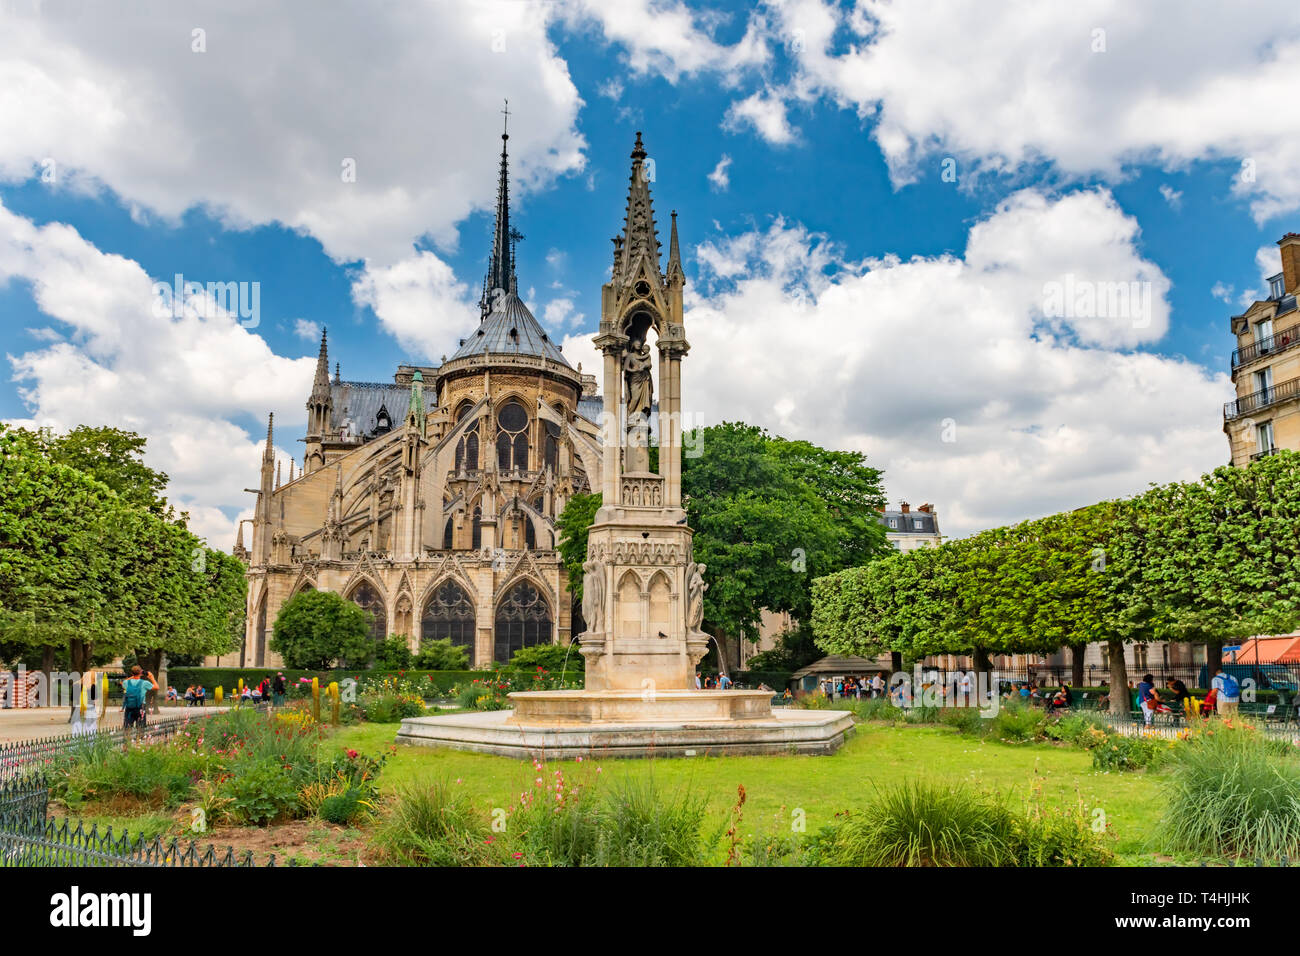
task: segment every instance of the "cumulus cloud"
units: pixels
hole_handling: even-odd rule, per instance
[[[313,341],[318,340],[321,336],[322,329],[320,323],[301,318],[294,322],[294,335],[305,340]]]
[[[296,429],[306,421],[302,397],[309,391],[315,359],[275,356],[263,339],[214,302],[196,298],[171,315],[154,310],[153,281],[137,262],[99,250],[70,226],[57,223],[40,226],[0,205],[0,286],[11,281],[29,282],[36,306],[58,324],[48,345],[7,358],[31,415],[15,423],[66,430],[79,424],[110,425],[138,432],[148,438],[148,463],[170,474],[169,498],[191,514],[191,528],[219,548],[231,547],[235,523],[221,510],[242,511],[251,507],[251,497],[242,491],[259,468],[265,432],[250,433],[234,421],[273,410],[280,425]],[[287,461],[297,452],[293,445],[277,445],[277,457]]]
[[[337,261],[367,261],[382,269],[412,255],[414,241],[427,234],[444,246],[455,245],[457,223],[475,209],[492,208],[495,185],[483,157],[500,134],[502,98],[510,97],[512,168],[516,188],[531,189],[583,168],[583,140],[574,127],[581,100],[547,33],[555,13],[550,5],[497,0],[472,3],[398,4],[378,7],[353,0],[334,5],[327,17],[307,0],[271,5],[249,0],[205,0],[183,6],[161,3],[126,8],[74,3],[75,16],[40,15],[38,5],[12,4],[0,31],[0,179],[23,182],[52,164],[58,189],[113,190],[134,215],[173,219],[200,205],[232,228],[275,223],[313,235]],[[201,53],[196,51],[195,28],[203,30]]]
[[[829,446],[859,449],[885,471],[889,496],[936,503],[945,533],[958,534],[1138,491],[1148,483],[1193,476],[1226,460],[1227,447],[1219,427],[1221,403],[1233,393],[1228,378],[1189,362],[1138,350],[1160,338],[1167,326],[1167,279],[1136,250],[1137,227],[1105,190],[1075,191],[1054,199],[1030,189],[1016,194],[971,228],[963,255],[847,261],[832,241],[791,222],[703,243],[693,251],[701,278],[689,288],[686,329],[692,347],[683,370],[684,409],[696,423],[742,420]],[[1125,316],[1047,316],[1043,287],[1068,273],[1083,281],[1151,283],[1151,321],[1135,324]],[[586,336],[571,336],[564,344],[569,360],[600,366]]]
[[[1226,17],[1220,8],[1162,0],[1135,5],[1118,0],[1084,0],[1063,5],[1018,0],[992,5],[975,0],[862,0],[849,12],[821,0],[789,0],[769,5],[772,35],[788,40],[796,66],[790,79],[736,103],[737,117],[779,115],[777,104],[825,97],[869,120],[896,183],[916,181],[947,156],[960,157],[972,172],[1010,173],[1045,160],[1063,175],[1121,177],[1133,163],[1152,162],[1173,169],[1201,159],[1226,163],[1225,187],[1249,200],[1258,221],[1300,207],[1300,113],[1288,107],[1294,88],[1294,62],[1300,50],[1300,7],[1271,0],[1241,0]],[[778,144],[789,140],[784,125],[753,121],[754,129]]]
[[[477,319],[476,305],[472,304],[470,287],[456,278],[450,266],[431,252],[423,252],[384,268],[371,267],[355,279],[351,290],[356,304],[370,306],[382,324],[407,351],[434,361],[456,349],[458,336],[464,335]]]

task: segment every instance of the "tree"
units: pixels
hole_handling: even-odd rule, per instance
[[[566,571],[573,609],[574,633],[578,633],[576,621],[581,620],[581,611],[583,576],[582,566],[586,559],[588,531],[602,502],[602,495],[598,493],[592,494],[579,493],[571,496],[556,522],[559,538],[558,550]]]
[[[138,507],[160,516],[168,514],[169,507],[162,495],[168,481],[168,475],[144,465],[143,458],[147,440],[135,433],[114,428],[81,425],[61,436],[48,431],[39,433],[47,455],[52,461],[69,466],[89,475],[105,485],[130,506]]]
[[[823,657],[825,653],[815,644],[812,628],[808,622],[796,622],[794,626],[778,635],[771,650],[761,652],[750,658],[745,667],[750,671],[777,671],[794,672]]]
[[[324,669],[332,667],[336,662],[363,663],[369,660],[374,649],[369,634],[369,618],[363,609],[333,592],[306,590],[297,594],[282,607],[274,623],[270,648],[280,654],[289,668]]]
[[[401,670],[411,668],[414,657],[408,646],[408,638],[404,635],[391,635],[375,645],[373,664],[376,668],[386,670]]]

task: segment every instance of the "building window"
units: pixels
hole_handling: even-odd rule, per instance
[[[888,521],[889,527],[894,529],[898,528],[898,518],[889,518]]]
[[[495,623],[494,660],[499,663],[507,663],[515,651],[528,647],[551,643],[552,625],[549,608],[541,594],[535,586],[527,581],[520,581],[512,587],[498,608]]]
[[[466,432],[457,443],[455,462],[456,472],[478,470],[479,443],[477,421],[474,425],[468,427]],[[455,421],[460,422],[471,409],[473,403],[465,402],[460,406]]]
[[[473,512],[472,529],[472,536],[471,549],[476,550],[481,549],[481,508],[476,506]]]
[[[920,519],[913,519],[913,529],[919,531],[923,529],[923,521]]]
[[[544,447],[544,466],[549,468],[554,474],[558,469],[558,457],[559,439],[561,431],[560,427],[551,421],[544,421],[545,442]]]
[[[453,580],[446,580],[430,596],[423,610],[421,625],[421,643],[449,639],[454,646],[467,648],[472,662],[474,655],[475,620],[474,608],[465,590]]]
[[[1255,327],[1255,343],[1260,346],[1261,353],[1267,352],[1272,344],[1267,340],[1271,340],[1273,335],[1273,323],[1271,318],[1257,323]]]
[[[529,422],[527,413],[522,405],[516,401],[510,401],[502,407],[497,416],[498,431],[497,446],[499,471],[528,471],[528,441],[527,430]]]
[[[1258,425],[1256,431],[1257,453],[1265,453],[1274,450],[1273,437],[1273,431],[1271,422],[1266,422]]]
[[[447,550],[453,549],[453,518],[448,518],[445,524],[444,533],[443,548]]]
[[[385,638],[387,629],[386,612],[383,602],[375,588],[368,582],[362,581],[352,592],[349,599],[368,613],[370,623],[369,632],[371,638],[377,642]]]
[[[1281,299],[1285,294],[1284,274],[1279,274],[1269,278],[1269,297],[1272,299]]]
[[[1254,373],[1254,384],[1256,392],[1266,392],[1271,389],[1273,382],[1272,372],[1271,368],[1266,368]],[[1266,397],[1263,401],[1267,401]]]

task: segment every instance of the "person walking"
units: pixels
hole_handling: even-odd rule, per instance
[[[124,743],[129,742],[130,733],[134,727],[137,734],[144,729],[146,722],[145,712],[149,690],[157,690],[159,686],[152,672],[147,672],[142,676],[142,668],[137,664],[131,668],[130,677],[123,682],[124,693],[123,706],[123,713]]]
[[[1240,684],[1234,676],[1227,673],[1219,666],[1212,681],[1212,688],[1217,691],[1216,702],[1216,711],[1219,716],[1229,716],[1237,713],[1240,700]]]

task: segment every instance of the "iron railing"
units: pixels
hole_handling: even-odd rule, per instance
[[[130,732],[121,727],[80,734],[72,733],[0,744],[0,782],[31,770],[49,766],[61,757],[99,741],[122,744],[129,734],[133,740],[154,742],[166,740],[195,721],[213,716],[222,711],[198,709],[183,716],[151,719],[143,729],[132,728]]]
[[[1295,378],[1243,396],[1234,401],[1225,403],[1223,412],[1224,420],[1229,421],[1285,401],[1292,400],[1300,396],[1300,378]]]
[[[1263,338],[1248,346],[1235,349],[1232,355],[1232,368],[1235,369],[1262,356],[1275,354],[1300,344],[1300,325],[1294,325],[1285,329],[1277,331],[1272,335]]]
[[[205,849],[192,840],[134,837],[126,829],[115,835],[111,826],[101,832],[95,823],[88,830],[83,822],[67,818],[56,820],[48,819],[48,782],[37,774],[0,784],[0,867],[195,867],[250,868],[257,865],[251,850],[239,854],[230,846],[223,852],[210,844]],[[273,868],[277,861],[272,853],[265,865]],[[297,865],[291,857],[289,866]]]

